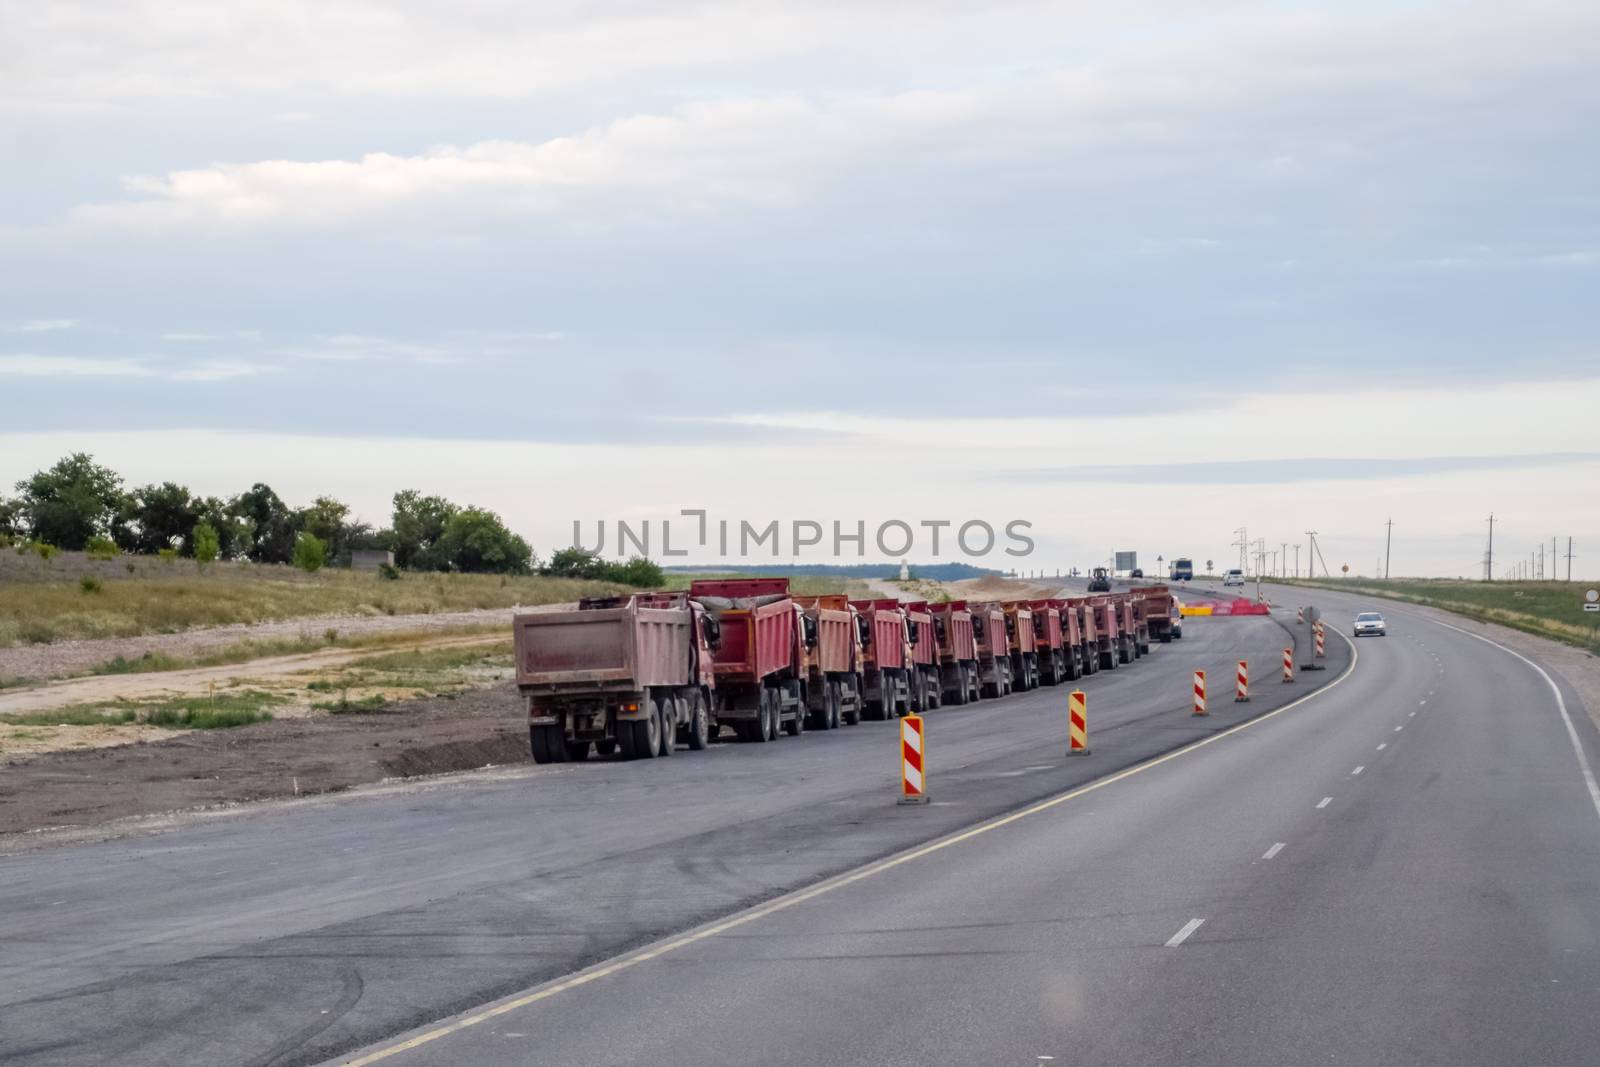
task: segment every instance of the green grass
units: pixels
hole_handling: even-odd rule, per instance
[[[29,726],[78,726],[143,724],[174,729],[214,729],[235,727],[271,720],[269,708],[286,702],[286,696],[255,690],[244,690],[207,696],[153,701],[118,701],[113,704],[79,704],[53,710],[0,716],[0,724]]]
[[[141,655],[130,660],[120,655],[93,670],[92,674],[115,675],[156,672],[175,669],[181,665],[180,661],[161,653],[153,651],[147,651]]]
[[[365,698],[352,701],[344,697],[337,701],[312,704],[313,709],[326,711],[333,714],[350,714],[371,713],[380,711],[389,703],[383,695],[374,694]]]
[[[108,571],[97,594],[86,598],[76,580],[5,582],[0,597],[0,647],[32,643],[178,632],[193,628],[337,615],[406,615],[556,603],[621,591],[615,584],[546,577],[407,573],[398,581],[381,580],[375,573],[323,570],[312,576],[286,567],[228,565],[202,574],[183,568],[166,577],[143,570],[136,576],[117,577]]]
[[[30,678],[21,676],[13,677],[6,677],[0,676],[0,690],[8,688],[18,688],[28,686],[34,684],[34,680]]]
[[[1309,580],[1275,579],[1276,583],[1349,592],[1433,607],[1476,620],[1495,623],[1566,643],[1600,656],[1600,614],[1581,611],[1584,583],[1396,579],[1385,582],[1366,579]]]
[[[480,666],[498,666],[510,668],[512,660],[512,643],[509,638],[501,642],[464,647],[386,653],[358,658],[351,662],[350,667],[400,672],[430,672]]]
[[[815,575],[788,575],[789,587],[792,594],[798,596],[811,596],[843,593],[855,598],[863,598],[873,595],[871,587],[863,580],[841,576]],[[719,580],[774,576],[731,573],[718,573],[692,574],[668,573],[665,590],[687,590],[693,580]]]

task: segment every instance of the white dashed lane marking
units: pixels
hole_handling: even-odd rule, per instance
[[[1192,918],[1175,934],[1165,943],[1165,947],[1178,947],[1204,923],[1204,918]]]

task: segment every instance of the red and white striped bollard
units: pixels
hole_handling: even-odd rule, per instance
[[[1293,648],[1287,648],[1283,650],[1282,664],[1283,674],[1282,682],[1291,684],[1294,680]]]
[[[1193,716],[1204,716],[1208,715],[1206,704],[1206,672],[1202,670],[1195,670],[1193,678]]]
[[[1069,745],[1067,756],[1089,755],[1087,743],[1086,697],[1083,691],[1075,690],[1069,694]]]
[[[1249,702],[1248,661],[1242,660],[1237,662],[1236,681],[1236,689],[1235,702]]]
[[[921,716],[913,714],[900,719],[902,789],[898,804],[916,804],[928,802],[925,773],[923,720]]]

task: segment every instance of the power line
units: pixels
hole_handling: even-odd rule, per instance
[[[1386,521],[1386,547],[1383,570],[1383,576],[1386,581],[1389,579],[1390,565],[1390,551],[1392,539],[1392,530],[1393,522],[1392,517]]]

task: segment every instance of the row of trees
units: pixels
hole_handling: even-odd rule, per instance
[[[331,497],[318,497],[308,507],[292,508],[262,482],[229,499],[193,495],[187,487],[171,481],[125,489],[120,475],[79,452],[16,484],[17,497],[0,500],[0,537],[30,540],[68,550],[91,550],[104,546],[139,554],[172,551],[204,561],[212,558],[306,565],[319,556],[338,562],[358,548],[393,550],[398,567],[419,570],[522,574],[534,571],[537,562],[527,541],[510,531],[494,512],[407,490],[395,494],[392,524],[379,530],[354,519],[348,506]]]

